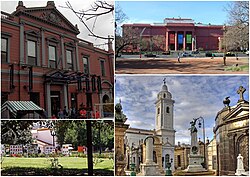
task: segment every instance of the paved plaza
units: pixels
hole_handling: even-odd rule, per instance
[[[123,56],[123,58],[116,58],[116,74],[249,74],[248,67],[248,56],[240,57],[237,61],[235,57],[226,57],[226,66],[224,66],[223,57],[216,57],[212,60],[211,57],[198,58],[190,57],[181,58],[181,63],[178,63],[177,58],[161,58],[163,57],[155,58],[139,58],[139,56],[129,57]]]

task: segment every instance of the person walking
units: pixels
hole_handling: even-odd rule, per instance
[[[180,58],[180,54],[178,52],[178,63],[181,63]]]
[[[62,109],[60,107],[60,109],[57,116],[58,116],[59,119],[63,119],[64,118],[64,114]]]
[[[67,118],[68,116],[68,114],[66,106],[64,106],[64,108],[63,112],[64,118]]]

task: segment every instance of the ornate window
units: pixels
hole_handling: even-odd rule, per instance
[[[7,38],[3,38],[2,36],[1,41],[1,61],[4,62],[8,62],[8,39]]]
[[[58,68],[58,53],[57,51],[59,47],[58,48],[59,41],[56,37],[52,36],[51,36],[47,38],[46,37],[48,49],[48,67],[53,68]]]
[[[37,49],[36,45],[37,45],[36,41],[28,40],[27,43],[28,59],[27,64],[35,66],[37,65]]]
[[[89,62],[88,57],[84,56],[83,59],[83,71],[85,74],[89,74]]]
[[[70,50],[66,50],[66,56],[67,64],[67,68],[73,70],[73,64],[72,57],[73,59],[72,55],[72,51]]]
[[[52,68],[57,68],[57,59],[56,50],[56,46],[49,45],[49,67]]]
[[[30,31],[25,31],[26,41],[26,64],[32,65],[35,66],[40,66],[39,54],[40,50],[39,51],[40,40],[39,42],[40,37],[40,33],[38,31],[28,30]]]
[[[1,62],[4,63],[9,62],[10,60],[10,39],[12,35],[10,33],[2,32],[1,35]]]
[[[105,69],[105,60],[100,60],[101,74],[103,76],[107,75],[106,74]]]

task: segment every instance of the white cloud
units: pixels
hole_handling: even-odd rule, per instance
[[[247,90],[245,94],[246,101],[248,98],[248,77],[246,76],[191,76],[166,76],[166,82],[168,89],[172,94],[174,101],[175,99],[174,110],[174,127],[176,131],[176,144],[179,140],[182,143],[190,142],[190,137],[188,129],[190,126],[190,121],[194,118],[201,116],[205,119],[206,135],[209,139],[213,138],[213,133],[212,129],[214,125],[214,120],[216,115],[224,106],[222,102],[226,96],[230,96],[231,101],[231,105],[235,105],[240,97],[236,92],[240,85],[243,85]],[[154,103],[156,100],[157,93],[161,90],[164,76],[116,76],[116,98],[122,98],[122,103],[124,114],[126,114],[130,123],[131,127],[142,128],[148,129],[145,125],[154,125],[155,119],[155,107]],[[132,121],[140,121],[136,123]]]

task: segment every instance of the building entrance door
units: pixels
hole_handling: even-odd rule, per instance
[[[57,115],[59,111],[61,106],[60,97],[60,92],[58,91],[51,91],[51,111],[52,115],[58,116]]]
[[[179,154],[177,157],[177,161],[178,167],[181,167],[181,156]]]

